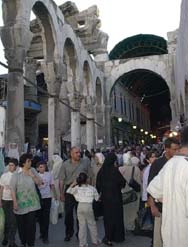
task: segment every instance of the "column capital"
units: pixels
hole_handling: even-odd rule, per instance
[[[68,96],[69,102],[72,108],[74,108],[73,112],[74,111],[80,111],[81,103],[83,99],[83,97],[80,93],[79,95],[79,92],[76,92],[68,94]]]
[[[60,93],[61,86],[62,80],[62,75],[60,67],[60,65],[57,65],[54,61],[50,61],[52,62],[41,63],[41,66],[43,71],[45,75],[45,80],[47,84],[48,90],[49,93],[54,96],[58,96]]]
[[[88,118],[93,118],[94,120],[94,112],[96,100],[97,99],[93,96],[86,96],[85,99],[86,104],[87,116],[90,117]],[[91,117],[88,116],[93,116]]]
[[[13,24],[15,25],[9,26],[5,26],[1,28],[1,37],[5,52],[5,56],[8,62],[10,68],[14,70],[15,69],[23,69],[23,65],[26,55],[27,50],[29,49],[32,38],[33,37],[31,32],[30,32],[28,27],[23,25]]]
[[[23,67],[25,55],[25,50],[22,48],[11,48],[7,49],[4,49],[5,53],[5,57],[7,60],[7,61],[9,68],[9,72],[19,72],[23,73]],[[14,50],[17,49],[17,51]]]

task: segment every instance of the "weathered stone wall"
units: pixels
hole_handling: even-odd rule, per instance
[[[177,41],[177,45],[175,69],[176,94],[176,96],[178,100],[178,120],[180,119],[180,115],[184,115],[184,120],[187,125],[188,121],[188,109],[187,104],[188,100],[188,96],[186,88],[187,88],[188,74],[188,1],[186,0],[182,0],[181,9],[180,25],[179,28]]]

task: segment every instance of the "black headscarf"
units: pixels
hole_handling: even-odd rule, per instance
[[[113,174],[117,172],[117,168],[115,167],[115,163],[117,159],[117,156],[113,153],[109,153],[106,157],[104,161],[103,165],[98,174],[101,177],[103,177],[103,179],[110,178],[114,176]]]
[[[102,167],[99,171],[98,175],[97,176],[96,186],[99,193],[103,191],[104,191],[105,188],[109,188],[118,186],[122,188],[125,186],[125,181],[121,174],[120,173],[117,167],[115,167],[115,162],[117,161],[117,157],[116,154],[111,152],[106,157]],[[109,193],[111,193],[110,191]]]
[[[112,168],[116,168],[115,167],[114,165],[117,160],[117,155],[116,157],[115,153],[109,153],[106,157],[103,164],[102,169],[105,170],[107,169],[108,170]]]

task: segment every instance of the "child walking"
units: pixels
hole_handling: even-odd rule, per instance
[[[42,181],[42,185],[38,186],[41,196],[41,208],[39,212],[39,216],[40,236],[41,240],[42,238],[43,243],[47,244],[49,242],[48,237],[49,224],[50,212],[52,196],[52,192],[53,192],[55,197],[56,197],[55,188],[52,175],[51,174],[51,173],[46,171],[46,166],[45,162],[42,162],[42,161],[37,164],[37,169],[39,173],[39,175]]]
[[[94,218],[93,207],[92,205],[94,200],[98,200],[99,199],[99,195],[95,188],[87,183],[87,179],[88,179],[87,175],[84,173],[80,173],[78,178],[77,179],[76,183],[70,184],[72,185],[68,188],[67,193],[69,193],[73,195],[78,203],[77,215],[79,224],[79,237],[80,247],[86,247],[87,245],[87,226],[88,228],[90,233],[91,239],[93,244],[97,246],[98,244],[98,238],[96,222]]]

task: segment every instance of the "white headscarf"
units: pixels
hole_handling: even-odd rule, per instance
[[[135,157],[131,157],[131,160],[130,158],[132,166],[138,166],[139,162],[140,162],[139,158],[138,158],[134,156]]]
[[[131,151],[129,151],[125,153],[123,155],[123,165],[131,165]]]
[[[101,163],[101,166],[104,162],[105,158],[103,154],[101,153],[97,153],[95,155],[98,159],[100,165]]]

